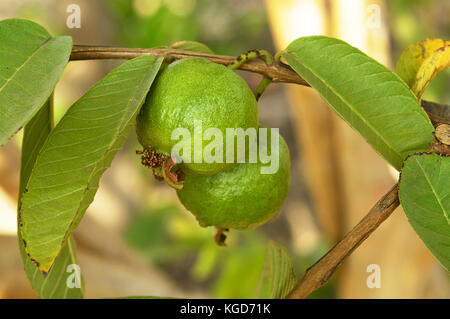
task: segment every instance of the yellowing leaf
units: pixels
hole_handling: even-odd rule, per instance
[[[428,85],[433,80],[437,73],[443,71],[450,66],[450,45],[446,45],[438,49],[432,53],[424,60],[419,69],[416,75],[416,78],[413,84],[412,89],[415,95],[420,99],[420,98]]]
[[[396,72],[407,84],[411,89],[413,85],[416,78],[416,75],[424,61],[426,59],[434,52],[439,49],[446,45],[450,45],[450,41],[445,41],[441,39],[427,39],[422,41],[415,43],[411,45],[403,52],[398,61],[396,68]]]

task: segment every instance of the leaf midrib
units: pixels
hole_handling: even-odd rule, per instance
[[[445,213],[445,210],[443,205],[434,187],[420,162],[416,158],[416,162],[420,168],[422,172],[434,195],[434,196],[440,207],[443,215],[450,227],[450,221]],[[439,173],[441,170],[441,168],[439,168]]]
[[[5,82],[0,89],[0,93],[2,92],[5,87],[17,74],[36,54],[39,51],[50,41],[54,38],[49,37],[51,38],[47,38],[35,51],[24,61],[22,65],[19,66],[14,72]]]

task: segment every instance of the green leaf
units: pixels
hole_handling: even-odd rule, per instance
[[[0,146],[4,143],[34,116],[50,95],[63,72],[64,68],[68,62],[72,46],[72,38],[67,36],[51,38],[47,31],[40,26],[30,21],[14,19],[0,21]]]
[[[344,119],[349,125],[360,133],[375,150],[397,169],[401,168],[402,163],[406,156],[414,152],[425,151],[432,140],[433,127],[425,112],[421,108],[413,94],[401,79],[382,65],[359,50],[340,40],[323,36],[311,36],[297,39],[281,54],[291,67],[311,85],[340,117]]]
[[[402,54],[399,59],[397,63],[396,69],[396,73],[401,77],[410,88],[412,88],[418,71],[425,59],[426,59],[434,52],[438,49],[446,45],[450,45],[450,41],[445,41],[441,39],[425,39],[427,40],[420,41],[409,46]]]
[[[45,275],[41,272],[35,264],[31,261],[26,252],[20,237],[19,242],[20,251],[26,274],[33,288],[41,299],[83,299],[84,283],[82,276],[81,279],[81,288],[69,288],[67,281],[73,272],[68,272],[68,266],[72,264],[77,264],[75,250],[75,244],[71,236],[62,249],[53,266],[51,270]]]
[[[100,178],[105,170],[109,167],[114,156],[123,144],[139,110],[162,62],[162,58],[156,59],[151,56],[142,56],[129,61],[114,70],[92,88],[70,108],[49,136],[42,148],[32,171],[30,179],[24,191],[20,214],[22,222],[22,235],[27,244],[26,251],[42,272],[48,272],[70,235],[80,222],[85,211],[94,198]]]
[[[440,156],[436,154],[425,154],[418,154],[408,157],[401,172],[401,177],[399,187],[399,196],[401,203],[410,223],[423,242],[444,267],[449,271],[450,269],[450,157]]]
[[[195,52],[212,54],[214,53],[209,47],[202,43],[194,41],[178,41],[180,42],[176,42],[171,45],[171,48],[182,50],[191,51]]]
[[[56,299],[74,298],[78,299],[83,298],[83,281],[81,278],[81,288],[68,288],[67,281],[69,274],[66,267],[71,264],[77,264],[73,240],[70,238],[55,261],[55,264],[50,271],[47,276],[43,275],[35,264],[28,257],[26,253],[20,230],[20,221],[18,220],[19,231],[18,232],[19,246],[24,267],[27,276],[33,288],[41,298],[51,298]],[[22,148],[21,166],[19,195],[23,194],[23,190],[27,183],[38,154],[47,137],[53,128],[53,95],[45,104],[25,127]],[[21,204],[21,195],[19,201],[19,208]]]
[[[268,248],[264,266],[261,274],[258,288],[256,294],[256,298],[263,299],[283,299],[289,294],[296,284],[298,280],[294,272],[294,269],[290,255],[284,247],[270,240]]]
[[[21,158],[20,182],[19,191],[19,203],[21,199],[23,192],[31,174],[32,168],[34,165],[39,152],[51,131],[53,130],[53,93],[44,105],[25,127],[24,129]]]

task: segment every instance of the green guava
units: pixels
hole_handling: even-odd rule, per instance
[[[223,66],[201,58],[186,58],[167,65],[158,75],[137,118],[136,132],[141,145],[152,152],[149,162],[154,165],[159,154],[170,156],[173,148],[183,138],[172,139],[173,132],[177,129],[187,129],[190,134],[190,152],[185,148],[180,152],[183,163],[179,165],[183,173],[194,175],[207,175],[214,174],[223,170],[233,163],[226,163],[225,157],[226,151],[226,128],[258,128],[257,103],[253,93],[244,80],[233,71]],[[223,151],[223,157],[221,161],[209,163],[203,159],[204,150],[207,145],[217,139]],[[201,122],[201,139],[208,128],[218,128],[223,136],[213,136],[210,141],[202,141],[202,146],[195,148],[194,143],[195,136],[194,131],[194,120],[197,124]],[[200,162],[193,162],[197,158]]]
[[[258,226],[272,219],[280,209],[287,195],[290,183],[290,159],[289,150],[282,136],[276,133],[275,137],[279,137],[278,168],[273,174],[261,174],[261,168],[268,165],[261,162],[259,155],[257,163],[238,163],[217,174],[209,176],[186,176],[183,189],[176,191],[181,202],[197,219],[201,226],[215,226],[220,229],[250,229]],[[271,154],[270,136],[274,134],[269,134],[269,140],[259,151],[263,150]]]

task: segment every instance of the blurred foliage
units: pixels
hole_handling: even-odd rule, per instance
[[[213,239],[213,228],[204,229],[199,226],[193,217],[188,215],[177,206],[169,206],[151,210],[138,216],[126,231],[125,237],[129,243],[147,257],[150,262],[155,263],[163,269],[169,269],[173,272],[178,272],[177,267],[183,267],[179,271],[184,278],[184,282],[179,282],[182,286],[190,281],[199,283],[212,291],[213,296],[217,298],[251,298],[258,282],[265,255],[265,240],[258,231],[240,232],[232,231],[227,240],[228,247],[224,248],[216,245]]]
[[[138,215],[128,227],[125,233],[125,237],[128,243],[146,257],[149,262],[157,265],[171,274],[179,273],[179,284],[184,285],[188,288],[194,286],[206,288],[214,298],[253,298],[257,286],[264,262],[268,240],[259,229],[248,231],[231,231],[228,235],[226,248],[215,245],[213,238],[214,228],[201,228],[194,218],[175,205],[169,205],[158,209],[149,209],[144,213]],[[300,256],[293,254],[293,262],[298,275],[304,273],[307,267],[312,264],[324,254],[327,247],[324,243],[309,256]],[[335,286],[332,279],[329,284],[313,294],[310,298],[336,298]],[[291,253],[293,249],[288,249]]]
[[[249,49],[260,48],[273,49],[273,44],[268,36],[270,32],[264,8],[261,1],[246,1],[198,0],[117,0],[115,1],[106,1],[105,4],[109,9],[112,18],[115,22],[117,38],[117,42],[122,45],[138,47],[148,47],[167,46],[177,41],[188,40],[195,40],[207,44],[213,51],[227,55],[237,55]]]

